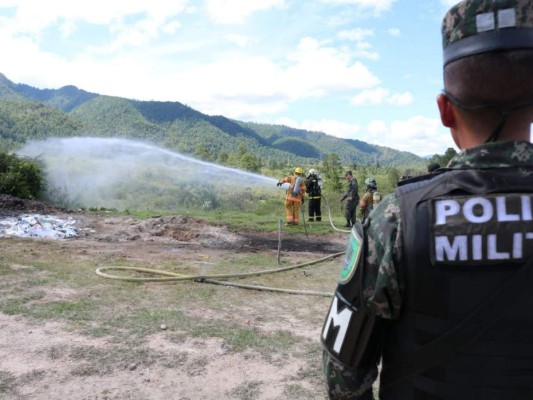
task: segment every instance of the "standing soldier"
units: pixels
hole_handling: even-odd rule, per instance
[[[294,175],[281,179],[277,184],[278,187],[285,183],[289,183],[289,187],[286,193],[285,205],[286,215],[286,225],[298,225],[299,221],[299,215],[300,207],[306,191],[305,182],[302,176],[302,169],[298,166],[294,171]]]
[[[321,221],[321,186],[320,179],[318,173],[315,169],[310,169],[309,174],[306,180],[306,190],[308,195],[309,201],[309,221],[311,222],[315,221],[315,216],[317,221]]]
[[[356,218],[356,208],[358,204],[359,200],[358,187],[358,183],[356,179],[352,176],[352,171],[347,171],[345,176],[348,181],[348,187],[347,191],[343,197],[341,198],[341,202],[347,199],[345,210],[346,225],[343,227],[350,228],[355,224]]]
[[[370,213],[375,205],[379,203],[381,199],[381,195],[377,190],[377,182],[373,177],[365,179],[366,190],[361,199],[359,203],[360,210],[361,216],[361,223],[364,223]]]
[[[384,400],[438,399],[443,400],[498,399],[533,399],[533,245],[533,145],[530,140],[533,120],[533,0],[464,0],[452,7],[445,16],[442,26],[444,58],[444,90],[436,98],[442,124],[450,129],[453,140],[461,151],[437,174],[430,174],[417,181],[408,181],[382,200],[374,210],[364,231],[358,225],[352,230],[338,286],[321,335],[324,348],[324,369],[330,399],[373,399],[372,386],[378,375],[377,365],[381,363],[379,399]]]

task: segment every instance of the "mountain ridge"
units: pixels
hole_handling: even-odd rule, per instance
[[[425,167],[426,160],[414,154],[368,143],[359,140],[338,138],[322,132],[310,131],[285,126],[239,121],[219,115],[208,115],[179,102],[143,101],[97,94],[69,85],[56,89],[38,89],[22,83],[14,83],[0,73],[0,132],[4,147],[13,147],[26,141],[55,136],[76,136],[123,137],[146,140],[170,149],[192,154],[201,147],[214,157],[221,152],[231,153],[243,144],[249,152],[262,159],[290,160],[295,163],[315,164],[329,154],[336,153],[344,163],[367,165],[378,163],[382,166],[398,166]],[[37,104],[42,105],[41,113],[54,117],[45,124],[38,119]],[[45,129],[46,125],[50,128],[47,136]]]

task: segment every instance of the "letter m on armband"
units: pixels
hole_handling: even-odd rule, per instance
[[[329,351],[339,355],[342,349],[351,320],[353,312],[348,306],[344,306],[339,311],[339,300],[337,296],[335,296],[331,305],[330,310],[325,322],[322,335],[322,341],[324,345]]]

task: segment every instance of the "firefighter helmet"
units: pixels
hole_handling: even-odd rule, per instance
[[[365,179],[365,185],[372,187],[377,187],[377,183],[375,179],[373,178],[369,178]]]

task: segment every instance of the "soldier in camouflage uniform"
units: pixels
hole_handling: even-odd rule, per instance
[[[350,228],[355,224],[356,220],[356,208],[359,202],[358,185],[357,179],[353,177],[352,171],[347,171],[345,176],[348,181],[348,187],[346,192],[342,198],[341,197],[341,202],[346,199],[346,203],[344,215],[346,219],[346,223],[343,227]]]
[[[384,198],[371,215],[365,229],[356,225],[352,231],[336,292],[321,335],[324,351],[323,367],[329,399],[373,399],[372,385],[378,376],[378,365],[381,361],[379,398],[409,400],[533,399],[533,294],[533,145],[529,142],[533,118],[533,0],[465,0],[450,9],[442,22],[445,91],[436,98],[442,123],[449,128],[460,153],[436,173],[409,181]]]

